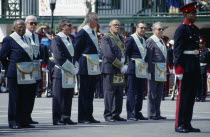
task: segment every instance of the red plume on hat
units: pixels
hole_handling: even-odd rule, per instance
[[[181,7],[180,9],[182,13],[188,13],[193,12],[197,12],[197,5],[196,7],[197,3],[198,2],[194,2],[190,3]]]

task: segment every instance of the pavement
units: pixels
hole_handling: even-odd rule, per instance
[[[40,98],[36,98],[34,109],[32,116],[33,120],[40,122],[35,128],[31,129],[19,129],[15,130],[8,127],[7,117],[8,103],[8,93],[0,93],[0,136],[7,137],[210,137],[210,98],[207,98],[207,102],[196,102],[194,108],[194,113],[192,123],[193,127],[199,127],[202,132],[200,133],[176,133],[174,130],[175,121],[175,117],[176,101],[171,101],[169,96],[165,101],[162,101],[161,108],[161,115],[167,117],[167,120],[150,120],[138,121],[116,122],[111,123],[109,122],[105,122],[103,116],[104,104],[103,99],[94,99],[94,116],[96,120],[100,120],[102,122],[99,124],[80,124],[72,126],[73,125],[52,126],[52,98],[48,98],[44,97]],[[78,98],[76,95],[73,100],[72,109],[72,115],[71,119],[74,121],[77,121],[78,105]],[[126,118],[126,97],[124,97],[123,108],[122,112],[121,117]],[[145,117],[147,113],[147,100],[144,100],[143,108],[142,112]]]

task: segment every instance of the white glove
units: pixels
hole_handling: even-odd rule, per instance
[[[151,73],[148,73],[148,75],[147,79],[150,80],[151,80]]]
[[[180,80],[184,79],[183,78],[183,74],[177,74],[176,77]]]
[[[124,65],[121,69],[121,73],[123,73],[123,74],[127,71],[128,67],[128,65]]]
[[[125,58],[121,58],[121,61],[124,65],[125,61]]]
[[[210,73],[207,73],[207,78],[210,79]]]
[[[169,69],[170,74],[173,74],[173,69]]]
[[[48,69],[44,68],[41,68],[42,71],[46,71]]]
[[[74,75],[78,74],[79,70],[78,68],[73,68],[72,73]]]

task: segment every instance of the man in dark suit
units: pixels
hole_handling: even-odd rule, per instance
[[[146,43],[144,37],[146,29],[146,26],[144,22],[139,22],[136,27],[136,31],[131,37],[127,38],[125,43],[126,47],[126,55],[128,56],[129,60],[128,69],[126,73],[127,75],[128,84],[127,99],[126,107],[127,109],[127,119],[136,121],[139,120],[146,120],[148,119],[144,117],[141,112],[143,104],[143,101],[145,88],[144,83],[145,85],[145,78],[147,78],[147,72],[146,74],[147,69],[147,65],[144,61],[144,60],[146,56]],[[141,61],[141,64],[138,64],[139,61]],[[143,71],[146,73],[140,73],[140,71],[143,72]],[[143,67],[146,66],[145,68]]]
[[[60,32],[52,39],[51,50],[54,59],[55,65],[52,72],[53,84],[52,90],[53,104],[53,125],[61,125],[63,124],[74,125],[78,123],[74,122],[70,119],[71,115],[72,100],[74,92],[75,80],[75,76],[78,72],[78,68],[74,66],[75,62],[74,57],[74,48],[70,38],[68,35],[70,34],[72,25],[70,20],[66,19],[64,19],[60,21],[59,26]]]
[[[35,16],[32,15],[28,16],[27,16],[25,20],[26,26],[26,31],[25,35],[28,37],[29,37],[33,50],[34,60],[34,71],[36,82],[36,88],[33,92],[33,98],[31,98],[30,102],[27,103],[31,104],[31,112],[32,113],[34,106],[36,94],[39,97],[41,97],[42,89],[42,84],[41,67],[41,63],[46,64],[47,60],[48,60],[48,56],[47,47],[43,45],[40,44],[40,41],[37,34],[36,35],[35,31],[37,24],[37,19]],[[38,122],[32,120],[31,114],[30,114],[29,118],[28,116],[29,123],[34,124],[38,124]]]
[[[36,127],[32,125],[31,126],[27,118],[30,114],[31,109],[31,105],[27,102],[30,102],[34,95],[34,93],[30,91],[35,91],[35,80],[30,79],[30,74],[32,74],[33,68],[33,50],[30,44],[30,40],[25,35],[24,36],[26,27],[24,21],[22,20],[15,20],[13,26],[14,24],[14,33],[13,33],[9,36],[5,37],[3,40],[2,47],[0,51],[0,61],[2,62],[6,69],[6,76],[8,80],[9,96],[9,104],[8,115],[9,127],[13,129],[26,128],[32,128]],[[21,66],[21,64],[25,64],[27,66],[28,63],[28,67]],[[27,71],[30,72],[29,74],[25,73],[23,73]],[[24,75],[24,78],[21,77],[21,75]]]
[[[178,132],[184,133],[191,132],[200,132],[200,129],[193,128],[191,124],[194,103],[195,101],[195,97],[199,86],[200,78],[200,73],[199,50],[199,29],[198,27],[194,25],[194,23],[196,19],[196,2],[195,2],[188,4],[180,8],[184,16],[184,21],[177,29],[174,36],[174,42],[175,40],[174,49],[174,59],[175,73],[177,77],[179,80],[179,90],[177,100],[176,112],[175,131]]]
[[[152,25],[153,35],[149,38],[147,39],[146,43],[147,51],[147,55],[146,60],[148,63],[148,76],[149,82],[148,80],[149,85],[148,98],[148,115],[149,119],[155,120],[166,119],[166,117],[162,117],[161,115],[160,108],[163,91],[164,82],[166,81],[166,66],[167,54],[167,50],[165,45],[161,38],[161,37],[163,33],[163,27],[162,23],[158,22],[157,22]]]
[[[99,65],[98,48],[98,39],[96,33],[93,29],[93,28],[97,26],[98,22],[98,18],[96,13],[92,12],[86,16],[87,20],[87,25],[86,25],[78,32],[75,43],[75,58],[79,63],[79,71],[78,75],[80,76],[80,85],[78,103],[78,122],[81,123],[100,123],[100,121],[95,120],[93,116],[93,107],[94,91],[95,91],[97,75],[101,74],[100,73]]]
[[[103,81],[104,101],[105,105],[104,116],[105,120],[110,122],[119,121],[126,121],[126,119],[120,117],[121,111],[122,113],[123,99],[123,86],[125,81],[124,76],[124,74],[127,70],[128,65],[125,65],[126,60],[125,53],[125,47],[123,38],[119,35],[120,27],[120,22],[117,20],[112,20],[109,25],[110,29],[110,32],[108,33],[102,38],[101,43],[101,48],[103,56],[102,57],[102,65]]]

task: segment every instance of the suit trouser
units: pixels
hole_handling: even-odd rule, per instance
[[[74,92],[74,88],[62,88],[62,81],[61,79],[53,78],[52,102],[53,106],[52,110],[53,116],[53,122],[57,122],[61,120],[61,121],[63,120],[71,117],[72,100]]]
[[[148,81],[149,86],[148,87],[148,110],[147,108],[148,117],[155,116],[160,116],[160,108],[162,96],[163,92],[164,82],[158,82],[153,79],[152,79]]]
[[[103,96],[103,81],[102,74],[97,76],[96,86],[96,90],[95,97],[97,97],[102,98]]]
[[[197,98],[201,99],[205,99],[206,98],[207,88],[207,78],[206,73],[202,74],[201,73],[201,78],[198,90],[197,94]]]
[[[31,105],[30,109],[31,107],[30,114],[30,115],[28,119],[30,121],[32,121],[32,119],[31,115],[34,107],[35,99],[37,92],[38,90],[40,94],[41,90],[41,80],[36,80],[35,89],[33,92],[33,96],[31,100],[29,101],[31,102],[27,102]]]
[[[92,120],[93,118],[93,103],[94,95],[96,84],[97,75],[80,75],[80,85],[78,101],[78,121],[87,120]]]
[[[105,108],[104,112],[104,116],[105,120],[107,118],[115,118],[120,116],[118,115],[120,115],[122,111],[123,99],[123,88],[122,84],[121,86],[114,86],[111,84],[111,80],[112,76],[113,75],[103,74],[103,84],[104,98]]]
[[[27,123],[28,123],[28,119],[27,119],[30,115],[31,109],[31,105],[29,102],[33,99],[34,95],[33,91],[35,91],[35,84],[18,84],[16,78],[8,78],[9,97],[8,115],[8,118],[9,124],[13,124],[14,122]]]
[[[127,116],[128,120],[130,118],[138,118],[142,117],[142,115],[140,111],[142,110],[143,101],[144,93],[145,88],[144,90],[144,88],[145,80],[140,78],[138,78],[134,75],[127,75],[128,84],[127,99],[126,107],[127,109]]]
[[[200,74],[192,73],[184,73],[183,78],[180,82],[179,80],[179,90],[177,99],[176,110],[176,118],[175,125],[176,127],[180,126],[184,126],[187,128],[191,127],[191,123],[193,111],[194,101],[195,103],[195,98],[199,85],[200,78]]]

